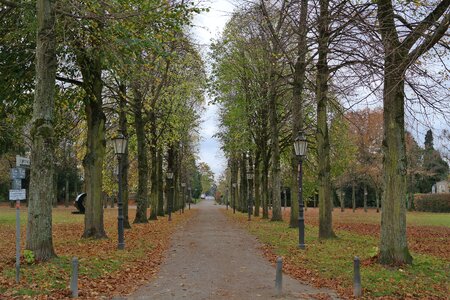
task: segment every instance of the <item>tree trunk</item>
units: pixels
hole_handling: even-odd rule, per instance
[[[367,186],[368,185],[364,184],[364,192],[363,190],[364,194],[363,202],[364,208],[364,212],[367,212]]]
[[[131,229],[128,210],[129,204],[128,176],[129,164],[129,148],[127,143],[126,150],[121,159],[122,170],[121,171],[122,176],[121,180],[122,186],[122,196],[124,221],[124,229]],[[126,105],[126,87],[123,83],[119,87],[119,122],[120,130],[124,136],[128,139],[128,126],[126,113],[125,109]]]
[[[157,173],[157,135],[156,120],[156,116],[153,110],[150,114],[151,138],[150,152],[151,160],[151,195],[150,193],[151,205],[150,220],[157,220],[159,210],[158,203],[157,182],[158,178]],[[164,213],[163,209],[161,213]]]
[[[352,184],[352,209],[354,213],[356,209],[356,191],[355,182],[353,179]]]
[[[379,210],[379,206],[380,200],[378,189],[376,189],[376,211],[378,214]]]
[[[31,135],[32,139],[31,166],[31,178],[29,190],[29,198],[26,243],[26,249],[33,251],[36,259],[40,261],[46,261],[56,256],[53,246],[52,235],[52,201],[55,195],[47,192],[53,188],[54,172],[54,135],[53,120],[56,68],[56,46],[54,0],[37,0],[37,27],[36,46],[36,82]]]
[[[66,173],[65,180],[65,200],[64,204],[66,208],[69,206],[69,180],[67,175]]]
[[[339,191],[340,196],[340,200],[341,212],[344,212],[345,204],[345,193],[344,195],[342,187]]]
[[[271,70],[270,73],[269,85],[270,85],[268,96],[269,94],[269,112],[270,126],[271,148],[271,162],[272,195],[272,216],[271,221],[282,221],[281,202],[281,182],[280,157],[279,134],[279,128],[277,112],[277,98],[275,88],[275,70]]]
[[[268,183],[269,163],[269,159],[270,159],[268,154],[267,151],[262,152],[265,153],[263,160],[263,168],[261,176],[262,191],[263,209],[263,219],[268,219],[269,217],[269,194]]]
[[[296,63],[294,67],[293,82],[292,118],[293,122],[293,126],[292,139],[294,140],[303,127],[303,105],[304,99],[303,95],[306,70],[306,55],[308,50],[307,43],[307,24],[308,0],[300,0],[300,20],[298,30],[297,59]],[[291,210],[289,227],[293,228],[298,227],[298,196],[297,177],[298,159],[293,148],[291,160],[291,181],[290,185],[291,197]]]
[[[87,196],[85,202],[86,209],[85,214],[85,226],[83,236],[85,238],[107,238],[104,228],[102,198],[102,173],[106,142],[105,137],[105,126],[106,118],[102,106],[102,91],[103,87],[102,74],[102,60],[99,53],[85,53],[83,49],[79,49],[79,55],[77,58],[83,78],[83,88],[86,94],[84,102],[87,122],[87,142],[86,153],[83,162],[85,173],[85,187]]]
[[[328,13],[329,0],[319,0],[320,7],[319,26],[318,49],[317,74],[316,81],[317,113],[317,131],[316,135],[317,139],[318,171],[319,191],[319,238],[331,238],[335,237],[332,227],[332,204],[331,193],[330,162],[330,147],[327,118],[328,92],[328,87],[329,71],[327,58],[328,54],[329,32],[329,11]]]
[[[239,203],[239,211],[243,213],[247,213],[247,207],[246,203],[248,195],[247,192],[247,176],[246,159],[246,155],[247,154],[243,153],[239,161],[240,166],[239,167],[240,182],[239,187],[240,200]]]
[[[408,49],[403,49],[400,44],[395,25],[393,8],[390,0],[379,0],[378,5],[378,11],[377,16],[380,23],[380,28],[385,54],[383,100],[384,134],[382,146],[383,152],[383,168],[384,190],[382,202],[380,246],[379,262],[383,264],[412,264],[412,257],[408,251],[406,232],[406,211],[405,204],[407,163],[406,158],[404,112],[404,69],[400,68],[408,54]]]
[[[255,196],[254,200],[255,206],[254,216],[257,217],[260,215],[261,198],[260,183],[260,151],[257,149],[255,152],[255,157],[254,176],[254,180]]]
[[[165,216],[164,209],[164,189],[163,184],[164,180],[163,175],[163,163],[162,150],[158,150],[160,151],[157,151],[157,181],[158,205],[158,216]]]
[[[147,223],[148,221],[147,217],[148,199],[148,165],[147,148],[145,130],[145,123],[142,116],[142,109],[143,97],[137,87],[133,89],[134,99],[134,122],[137,144],[137,153],[138,175],[138,187],[136,197],[137,206],[136,211],[136,215],[134,223]]]

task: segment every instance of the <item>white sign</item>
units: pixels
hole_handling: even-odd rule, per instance
[[[11,179],[25,179],[26,177],[26,173],[24,168],[15,167],[17,168],[11,168]]]
[[[29,167],[30,165],[30,159],[25,157],[22,157],[18,155],[16,155],[16,166],[19,167]]]
[[[9,190],[9,199],[10,201],[25,200],[26,198],[26,189],[21,189],[19,190]]]

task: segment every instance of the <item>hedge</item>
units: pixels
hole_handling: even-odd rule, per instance
[[[446,213],[450,212],[450,193],[443,193],[439,194],[421,194],[415,195],[414,203],[416,211],[433,212],[442,212]]]

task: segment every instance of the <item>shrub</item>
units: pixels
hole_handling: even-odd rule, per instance
[[[33,264],[35,262],[35,258],[34,253],[30,250],[24,250],[24,258],[27,264]]]
[[[421,194],[415,195],[414,204],[416,211],[433,212],[446,212],[444,213],[450,212],[450,193],[443,193],[441,194]]]

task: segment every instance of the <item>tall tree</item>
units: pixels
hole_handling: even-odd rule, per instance
[[[434,46],[446,33],[450,23],[449,0],[440,1],[430,13],[421,21],[412,25],[394,11],[393,0],[378,0],[377,5],[377,16],[384,52],[383,104],[384,112],[383,164],[384,184],[384,192],[382,200],[382,212],[379,261],[383,264],[412,264],[412,257],[408,249],[406,234],[406,210],[405,206],[407,165],[406,160],[405,137],[405,123],[404,119],[405,113],[405,74],[409,67],[420,57]],[[402,26],[398,26],[396,20],[400,20]],[[406,27],[410,32],[404,30]]]
[[[42,261],[48,260],[55,256],[52,237],[52,204],[55,194],[48,191],[53,190],[54,180],[54,137],[53,120],[56,68],[56,45],[54,0],[38,0],[36,4],[38,26],[36,40],[36,79],[35,96],[33,109],[32,130],[31,130],[33,145],[31,156],[31,177],[29,197],[26,249],[33,251],[36,259]]]
[[[335,237],[332,227],[332,214],[331,181],[330,152],[330,142],[328,130],[327,108],[329,100],[329,79],[330,73],[328,65],[329,39],[330,37],[329,0],[319,0],[320,10],[318,21],[318,53],[316,81],[317,115],[317,129],[316,133],[317,145],[318,169],[319,193],[319,238],[330,238]]]

